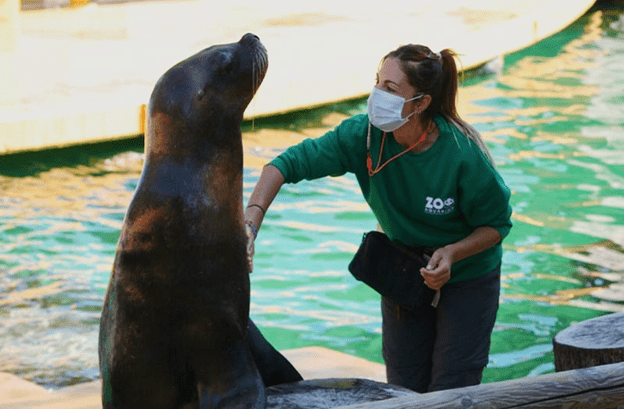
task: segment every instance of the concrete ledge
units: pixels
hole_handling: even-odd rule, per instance
[[[144,133],[145,105],[138,106],[116,107],[108,107],[82,111],[49,113],[39,116],[31,115],[20,118],[0,121],[0,152],[14,152],[34,150],[50,147],[58,147],[106,141],[126,138]]]

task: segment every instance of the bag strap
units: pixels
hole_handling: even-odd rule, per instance
[[[386,234],[382,232],[378,231],[374,231],[375,233],[382,234],[388,241],[391,245],[410,257],[414,259],[425,258],[425,256],[430,258],[433,254],[439,247],[412,246],[403,245],[392,242]],[[364,234],[369,234],[373,232],[371,232]]]

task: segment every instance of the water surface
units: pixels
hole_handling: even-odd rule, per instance
[[[553,372],[552,336],[573,323],[624,308],[624,196],[624,20],[619,11],[594,9],[570,28],[530,48],[504,58],[504,64],[470,73],[460,91],[460,112],[482,132],[512,193],[514,227],[504,244],[503,288],[485,381],[489,382]],[[124,215],[143,166],[141,139],[118,142],[0,158],[0,371],[11,372],[50,388],[97,379],[97,336],[100,311]],[[308,346],[322,346],[382,363],[379,296],[349,275],[346,268],[364,232],[375,228],[375,221],[351,175],[285,186],[271,208],[259,236],[252,283],[251,316],[278,350]],[[350,115],[365,111],[365,101],[361,100],[244,124],[245,161],[244,180],[245,201],[256,183],[262,165],[289,146],[307,137],[319,136]]]

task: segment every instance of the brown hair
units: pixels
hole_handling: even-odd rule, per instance
[[[457,111],[456,105],[458,86],[458,73],[455,59],[458,55],[450,49],[445,49],[438,53],[433,53],[428,46],[410,44],[399,47],[385,56],[382,62],[389,58],[398,58],[402,71],[406,74],[408,81],[417,91],[431,96],[431,102],[427,108],[422,114],[425,121],[433,119],[436,115],[440,114],[457,127],[472,141],[478,146],[492,164],[493,159],[479,132],[460,117]]]

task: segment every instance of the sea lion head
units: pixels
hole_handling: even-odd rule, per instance
[[[149,107],[147,132],[148,150],[162,144],[167,145],[174,144],[181,147],[185,145],[185,140],[190,138],[189,142],[195,141],[198,137],[215,135],[220,136],[231,134],[228,128],[236,128],[240,134],[240,125],[244,112],[264,78],[268,67],[268,58],[266,50],[256,35],[247,33],[236,43],[211,46],[180,62],[171,68],[158,80],[151,97]],[[172,133],[170,129],[178,129],[182,131],[177,134]],[[192,149],[197,147],[187,146]]]

